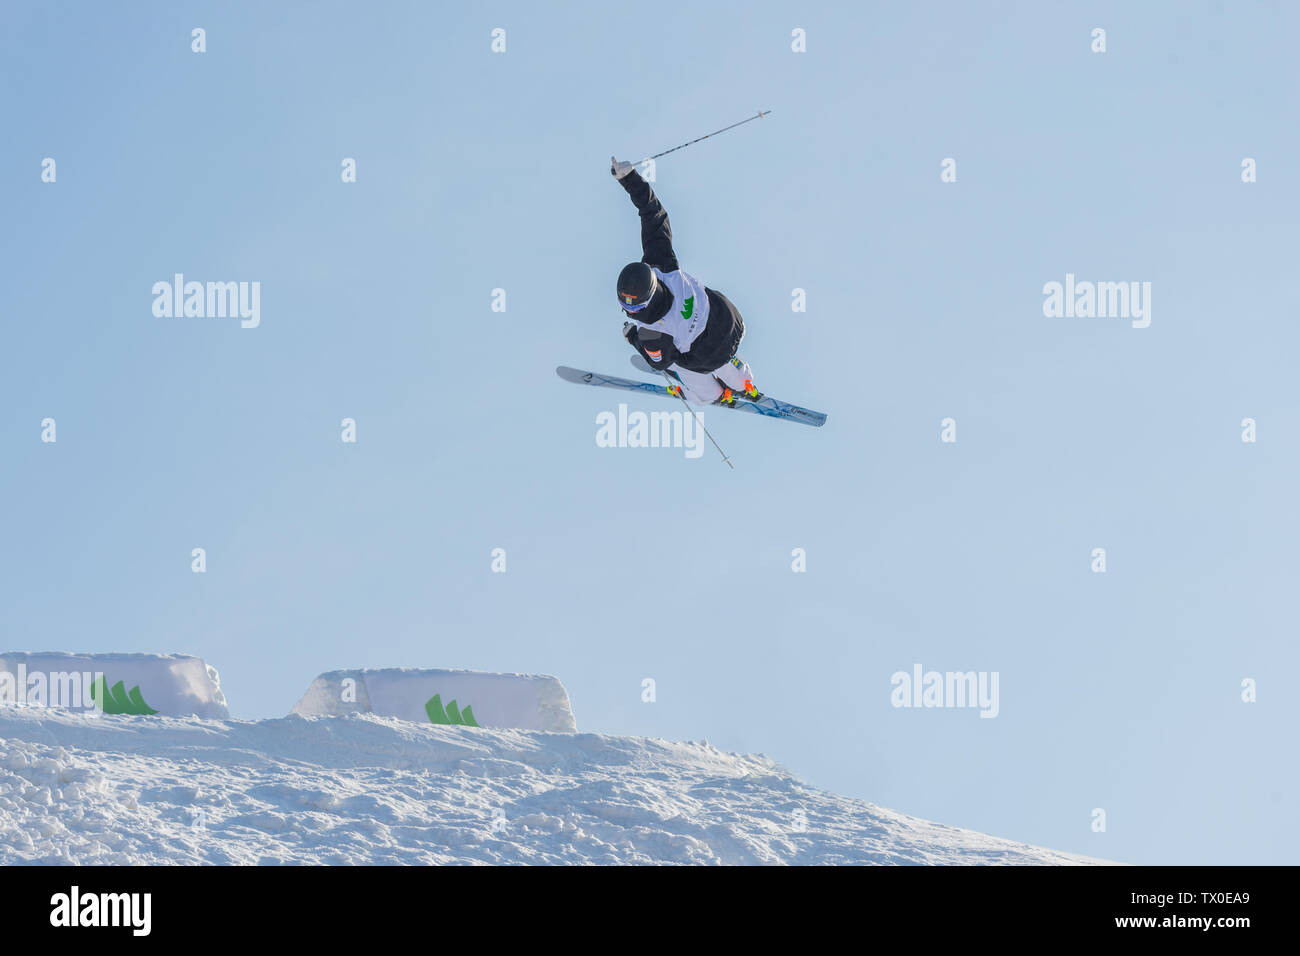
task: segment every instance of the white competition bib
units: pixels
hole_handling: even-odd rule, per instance
[[[709,304],[705,288],[699,280],[684,271],[665,273],[656,268],[651,267],[657,278],[672,294],[673,302],[665,316],[654,324],[637,321],[635,316],[630,317],[639,327],[670,335],[676,348],[681,352],[689,352],[691,345],[703,331],[708,321]]]

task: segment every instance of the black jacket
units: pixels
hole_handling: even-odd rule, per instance
[[[710,372],[724,365],[735,355],[744,332],[743,320],[733,304],[722,294],[706,287],[709,304],[709,317],[705,328],[695,340],[689,352],[682,353],[676,349],[670,336],[639,328],[629,336],[629,341],[654,367],[665,369],[674,364],[691,371]],[[672,246],[672,234],[667,212],[649,184],[634,170],[620,181],[638,211],[641,223],[642,261],[666,273],[678,271],[680,267]],[[665,288],[643,311],[633,316],[639,321],[651,325],[664,317],[672,306],[672,298]]]

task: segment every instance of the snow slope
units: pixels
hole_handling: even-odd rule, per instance
[[[1091,863],[1096,861],[932,823],[811,788],[764,757],[727,754],[708,745],[626,737],[426,725],[364,714],[314,718],[296,716],[257,722],[152,716],[86,716],[40,708],[0,708],[0,862],[140,864],[321,863],[325,864],[544,863],[886,863]]]

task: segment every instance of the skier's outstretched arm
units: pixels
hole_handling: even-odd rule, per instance
[[[649,184],[636,173],[634,164],[616,161],[611,158],[611,174],[615,176],[631,198],[640,216],[643,253],[642,261],[664,272],[674,272],[680,270],[672,245],[672,234],[667,212]]]

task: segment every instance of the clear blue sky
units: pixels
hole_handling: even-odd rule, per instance
[[[439,666],[554,673],[567,684],[581,730],[671,737],[771,755],[815,784],[920,816],[1056,848],[1138,863],[1296,863],[1296,760],[1297,386],[1297,10],[1283,3],[806,5],[400,4],[8,3],[1,47],[0,282],[0,648],[198,653],[218,668],[237,717],[283,715],[319,671],[352,666]],[[668,450],[596,448],[595,417],[619,398],[558,381],[557,363],[630,374],[612,280],[639,251],[636,212],[606,171],[609,154],[637,159],[761,110],[773,115],[660,161],[658,179],[684,267],[735,301],[749,327],[742,350],[768,393],[830,412],[824,430],[712,411],[704,416],[738,468]],[[1000,714],[891,708],[889,675],[913,666],[1000,673]],[[194,279],[262,282],[261,323],[153,317],[151,285],[178,272]],[[1041,288],[1066,276],[1152,282],[1152,323],[1043,317]],[[190,573],[191,548],[207,549],[208,573]],[[957,444],[938,441],[943,417],[957,419]],[[1241,679],[1258,680],[1258,703],[1239,701]],[[207,53],[190,53],[191,28],[207,29]],[[357,159],[358,183],[340,183],[342,158]],[[492,548],[507,548],[508,572],[490,573]],[[1258,161],[1258,183],[1240,182],[1242,157]],[[358,443],[340,442],[342,418],[357,419]],[[1090,572],[1092,548],[1107,548],[1108,572]],[[939,182],[943,158],[957,159],[958,182]],[[39,441],[43,418],[57,419],[57,444]],[[507,53],[490,53],[492,28],[507,30]],[[1107,833],[1090,832],[1092,808],[1107,810]],[[1258,442],[1240,441],[1242,418],[1258,421]],[[658,702],[641,703],[642,678],[657,680]],[[57,160],[57,183],[39,181],[44,157]],[[1092,54],[1089,31],[1101,26],[1109,51]],[[793,288],[807,289],[808,312],[790,311]],[[807,53],[790,52],[793,28],[807,30]],[[807,550],[808,572],[791,573],[793,548]],[[507,312],[490,310],[495,287],[507,289]]]

